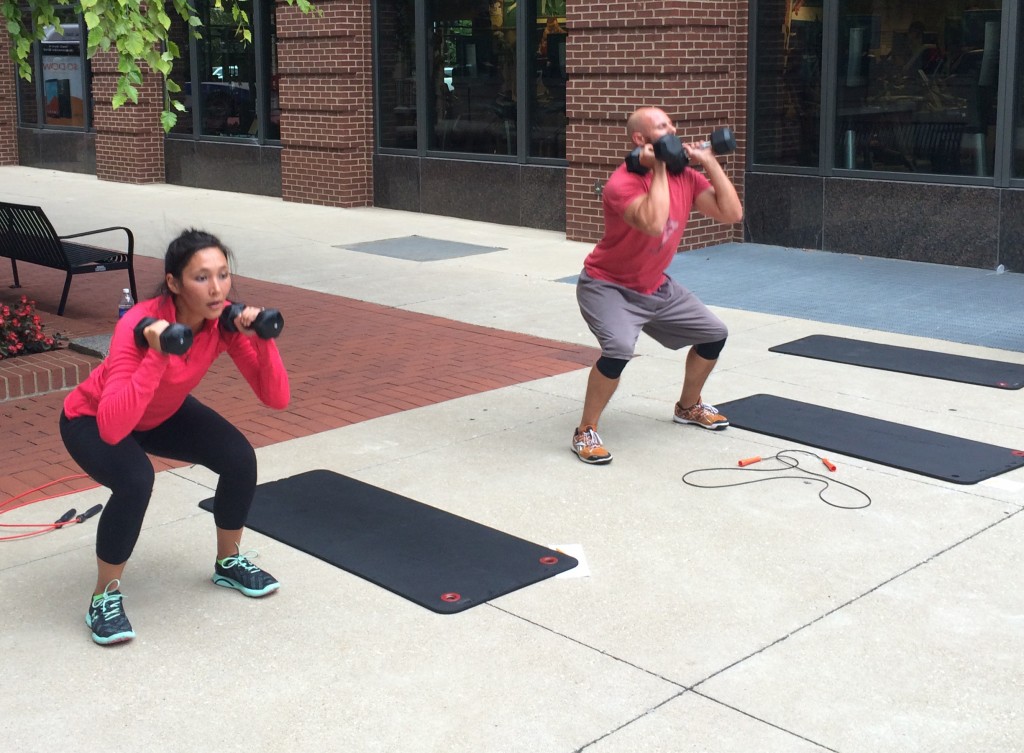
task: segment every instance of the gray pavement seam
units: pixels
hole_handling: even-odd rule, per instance
[[[870,589],[823,613],[812,620],[743,657],[716,671],[691,686],[690,690],[695,690],[715,677],[772,648],[830,616],[850,606],[886,586],[930,563],[934,560],[997,526],[1005,523],[1022,513],[1024,509],[1019,509],[1015,512],[1005,513],[1002,519],[994,521],[971,534],[955,542],[911,566],[879,583]]]

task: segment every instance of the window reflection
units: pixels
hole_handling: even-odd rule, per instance
[[[840,0],[837,79],[836,166],[840,168],[963,175],[992,176],[1000,52],[1000,0],[952,0],[915,0]]]
[[[378,3],[377,24],[377,47],[379,79],[378,88],[379,97],[380,143],[382,147],[407,148],[417,148],[416,105],[414,0],[395,0]]]
[[[822,42],[822,0],[810,0],[800,3],[787,0],[759,3],[757,18],[758,40],[754,104],[755,131],[753,135],[753,159],[755,163],[794,166],[818,167],[819,159]]]
[[[529,157],[564,159],[566,123],[566,0],[381,0],[375,4],[375,39],[378,142],[381,147],[520,157],[520,149]],[[416,12],[424,13],[426,49],[417,48]],[[426,113],[418,112],[418,87],[426,88],[419,95],[426,103]],[[520,139],[519,119],[526,123],[525,139]],[[525,50],[524,60],[519,59],[519,49]]]
[[[531,26],[532,32],[529,47],[533,52],[528,78],[532,83],[529,93],[531,107],[529,152],[532,156],[565,158],[566,106],[566,17],[554,15],[536,17],[534,13],[535,23]],[[538,11],[547,10],[564,13],[564,3],[558,8],[544,8],[554,4],[541,2]]]
[[[430,0],[427,5],[428,15],[430,65],[428,98],[430,103],[430,147],[446,151],[512,155],[517,153],[516,20],[517,1],[511,0],[477,0],[473,2]]]
[[[1018,178],[1024,178],[1024,48],[1018,48],[1017,55],[1016,89],[1013,125],[1013,177]],[[1016,40],[1024,40],[1024,14],[1021,13],[1018,32],[1016,36]]]
[[[85,127],[86,96],[85,67],[83,58],[81,28],[76,15],[68,8],[61,8],[56,11],[61,26],[46,26],[41,44],[41,53],[44,124],[49,125]]]
[[[253,42],[245,43],[229,13],[209,0],[197,4],[197,13],[203,21],[199,39],[193,39],[188,25],[170,5],[167,12],[172,24],[167,35],[178,46],[179,57],[173,60],[171,77],[182,89],[171,96],[185,107],[183,111],[175,111],[178,120],[172,130],[174,134],[272,140],[280,139],[280,115],[277,62],[276,3],[272,0],[260,0],[259,13],[254,13],[251,0],[244,0],[240,5],[249,15]],[[192,59],[199,61],[193,69]]]
[[[238,32],[229,12],[223,8],[207,6],[203,15],[202,39],[198,40],[201,112],[200,133],[204,135],[225,136],[245,136],[256,135],[252,129],[256,121],[255,51],[252,44],[247,44]],[[252,17],[251,2],[241,1],[238,5]]]

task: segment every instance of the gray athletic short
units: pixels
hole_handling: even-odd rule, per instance
[[[670,278],[654,293],[645,295],[615,284],[593,279],[583,271],[580,275],[576,290],[581,313],[600,345],[603,357],[628,360],[632,358],[641,330],[667,348],[677,350],[690,345],[715,342],[727,338],[728,332],[726,325],[700,301],[697,296]]]

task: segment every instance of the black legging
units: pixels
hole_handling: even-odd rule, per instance
[[[214,519],[217,527],[229,530],[243,528],[254,495],[257,473],[255,451],[243,434],[225,419],[190,395],[179,410],[165,422],[151,430],[133,432],[115,446],[100,439],[96,418],[91,416],[68,419],[62,411],[60,419],[61,436],[70,455],[89,476],[112,492],[98,523],[96,553],[102,561],[117,565],[128,560],[138,539],[154,483],[154,469],[146,453],[170,459],[203,465],[220,476],[214,497]]]

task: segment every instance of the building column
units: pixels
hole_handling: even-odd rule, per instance
[[[102,180],[134,184],[161,183],[165,181],[164,136],[159,117],[164,105],[163,88],[163,77],[142,63],[143,83],[138,86],[139,104],[128,102],[114,111],[110,102],[116,89],[118,75],[116,54],[112,52],[100,52],[92,60],[93,125],[96,133],[96,177]]]
[[[566,0],[569,33],[567,44],[567,126],[566,235],[569,240],[595,242],[603,232],[601,202],[595,187],[603,184],[629,150],[625,127],[628,115],[641,105],[661,106],[674,121],[684,141],[704,140],[715,128],[729,125],[737,135],[738,149],[734,154],[719,158],[742,198],[745,162],[748,13],[748,0],[721,0],[711,3],[695,0],[667,0],[657,4],[657,16],[639,15],[631,4],[595,4],[579,0]],[[692,218],[680,249],[695,248],[743,238],[742,226],[723,226],[705,218]]]
[[[287,201],[343,207],[371,206],[373,201],[373,112],[370,2],[345,2],[341,0],[319,0],[316,4],[322,15],[305,14],[279,0],[277,12],[279,92],[281,111],[281,180],[282,198]]]

